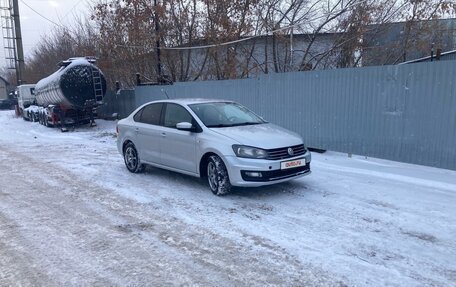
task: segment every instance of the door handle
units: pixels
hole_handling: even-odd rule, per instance
[[[166,137],[166,133],[164,132],[162,132],[161,135],[162,137]]]

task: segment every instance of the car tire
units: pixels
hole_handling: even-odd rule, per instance
[[[135,173],[139,173],[143,171],[144,169],[144,164],[141,164],[140,161],[138,153],[133,143],[129,142],[125,147],[124,152],[124,161],[127,168],[130,172]]]
[[[213,155],[209,157],[208,161],[206,174],[207,176],[209,187],[214,194],[220,196],[229,193],[231,189],[231,186],[228,173],[226,167],[224,163],[220,157],[216,155]]]

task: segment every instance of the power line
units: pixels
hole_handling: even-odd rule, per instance
[[[216,47],[226,46],[242,42],[248,41],[252,39],[261,37],[264,35],[256,35],[241,39],[225,42],[214,44],[205,45],[197,46],[172,47],[160,47],[159,50],[187,50],[204,49]],[[366,2],[370,0],[362,0],[358,1],[351,5],[349,5],[338,11],[342,14],[346,12],[351,8],[355,7],[355,6]],[[286,30],[303,25],[303,23],[295,23],[297,24],[290,25],[270,31],[270,33],[280,32],[281,31]],[[338,14],[333,12],[323,13],[322,15],[309,20],[309,21],[313,21],[317,20],[333,15]],[[141,46],[117,44],[116,46],[128,48],[144,48],[144,46]]]
[[[46,17],[37,11],[28,4],[23,0],[21,0],[22,3],[38,15],[44,19],[57,26],[62,28],[66,28],[65,27],[57,23]]]
[[[80,0],[69,10],[68,11],[63,17],[62,20],[66,18],[72,11],[73,13],[73,10],[84,0]]]

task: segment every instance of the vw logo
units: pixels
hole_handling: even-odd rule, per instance
[[[290,156],[294,155],[294,152],[292,148],[288,148],[288,150],[287,151]]]

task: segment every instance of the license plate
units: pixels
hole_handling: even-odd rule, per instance
[[[305,158],[303,158],[299,159],[290,161],[281,162],[281,167],[282,171],[283,169],[296,168],[294,167],[304,166],[306,163]]]

